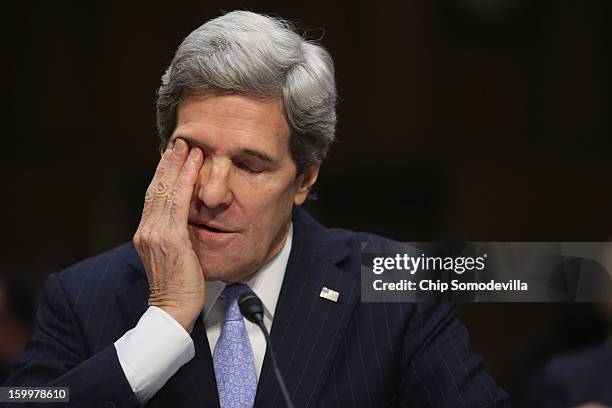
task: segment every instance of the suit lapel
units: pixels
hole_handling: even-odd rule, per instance
[[[152,399],[147,406],[165,406],[188,407],[202,406],[211,407],[219,407],[219,402],[212,358],[206,332],[200,315],[196,321],[191,335],[195,349],[195,357],[181,368]],[[135,250],[128,259],[128,263],[137,275],[135,283],[125,289],[118,292],[116,297],[128,329],[133,328],[149,306],[147,304],[149,292],[144,267]]]
[[[360,294],[359,276],[346,271],[341,266],[357,261],[356,256],[346,244],[321,226],[299,208],[294,211],[294,235],[293,244],[273,322],[271,338],[280,368],[295,406],[304,407],[315,405],[328,375],[331,365]],[[258,386],[255,407],[284,406],[267,349]],[[323,298],[319,295],[323,286],[341,293],[337,303]]]

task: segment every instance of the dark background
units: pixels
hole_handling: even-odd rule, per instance
[[[174,1],[121,2],[90,1],[76,3],[20,1],[7,13],[2,82],[4,98],[3,200],[2,270],[25,277],[38,289],[48,274],[130,239],[137,226],[144,193],[159,158],[154,119],[155,90],[180,41],[193,29],[224,11],[243,8],[293,19],[308,38],[321,40],[335,58],[339,96],[338,141],[321,173],[317,189],[320,198],[306,206],[325,225],[374,232],[404,241],[444,240],[493,241],[608,241],[612,233],[612,144],[610,140],[610,49],[612,5],[611,1],[417,0],[393,3],[342,1]],[[474,351],[484,356],[487,368],[504,387],[518,394],[520,380],[553,352],[603,341],[607,328],[591,304],[469,304],[459,314],[472,333]]]

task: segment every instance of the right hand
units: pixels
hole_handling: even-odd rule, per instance
[[[190,148],[184,140],[176,139],[172,149],[168,148],[164,153],[159,163],[152,181],[147,190],[140,224],[133,238],[133,243],[144,265],[148,279],[150,292],[148,305],[159,307],[169,314],[190,333],[197,317],[203,309],[205,298],[205,281],[198,258],[192,247],[187,227],[190,202],[199,171],[204,161],[203,152],[197,147]]]

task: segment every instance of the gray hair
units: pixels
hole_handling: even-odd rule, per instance
[[[333,62],[329,53],[321,46],[298,35],[287,21],[246,11],[234,11],[207,22],[189,34],[179,47],[170,65],[162,77],[162,83],[157,93],[157,124],[162,150],[166,147],[176,126],[178,104],[187,95],[219,92],[226,93],[243,93],[263,98],[282,97],[286,118],[291,131],[289,145],[299,175],[310,166],[324,160],[335,137],[336,115],[336,92]]]

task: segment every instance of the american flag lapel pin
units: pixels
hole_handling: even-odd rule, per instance
[[[326,287],[322,287],[320,294],[320,297],[337,303],[340,294],[337,292]]]

